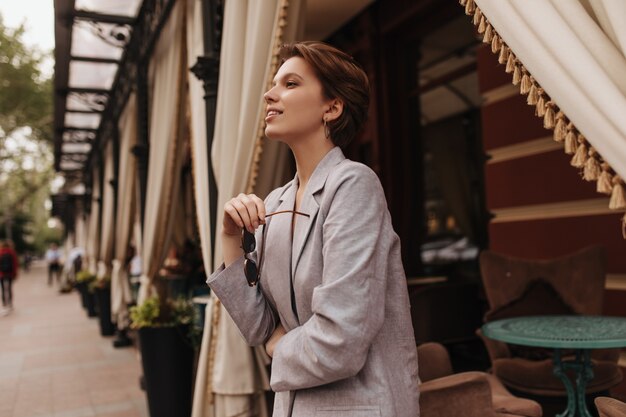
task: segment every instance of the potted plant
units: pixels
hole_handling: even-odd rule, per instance
[[[194,309],[192,304],[184,299],[161,299],[151,296],[143,304],[130,308],[131,327],[138,330],[139,342],[150,416],[155,417],[191,416],[194,348],[197,344],[198,333],[194,326]]]
[[[107,275],[102,278],[93,280],[89,285],[90,292],[94,293],[99,316],[100,332],[102,336],[112,336],[115,332],[115,327],[111,319],[111,277]]]
[[[87,311],[89,317],[95,317],[97,314],[95,307],[95,298],[93,292],[89,292],[89,286],[96,278],[95,274],[93,274],[86,270],[80,270],[76,275],[76,287],[79,291],[81,295],[82,305]]]

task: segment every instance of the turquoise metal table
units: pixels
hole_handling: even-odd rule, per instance
[[[486,337],[508,343],[536,347],[553,348],[554,374],[561,379],[566,389],[568,397],[567,409],[556,417],[592,417],[587,407],[585,397],[585,389],[587,384],[593,377],[593,368],[590,356],[590,349],[615,348],[626,347],[626,318],[620,317],[586,316],[526,316],[495,321],[483,325],[482,332]],[[575,359],[571,361],[563,361],[561,355],[561,349],[571,349],[575,351]],[[574,387],[564,371],[573,370],[576,374],[576,386]]]

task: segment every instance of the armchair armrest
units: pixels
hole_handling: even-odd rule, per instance
[[[456,374],[422,383],[420,387],[420,408],[422,417],[448,417],[453,416],[476,417],[495,417],[492,402],[490,385],[485,375],[468,375]]]

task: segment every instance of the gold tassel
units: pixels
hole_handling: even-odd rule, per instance
[[[551,102],[548,102],[545,107],[545,112],[544,116],[543,123],[545,129],[553,129],[555,126],[555,115],[553,107],[553,103],[552,105]]]
[[[601,172],[600,162],[595,158],[595,154],[596,154],[595,150],[592,146],[589,150],[589,157],[586,162],[584,166],[583,177],[586,181],[593,181],[598,180],[599,176]]]
[[[496,34],[493,38],[491,44],[491,48],[493,54],[497,53],[502,45],[502,41],[499,35]]]
[[[520,90],[520,94],[528,94],[532,85],[531,79],[529,75],[525,72],[524,71],[521,81]]]
[[[585,164],[587,157],[587,148],[584,142],[580,143],[574,156],[570,162],[572,166],[579,168],[583,168]]]
[[[609,165],[606,163],[602,163],[602,171],[599,176],[597,183],[597,187],[596,188],[597,192],[605,194],[610,195],[612,191],[612,177],[609,171]]]
[[[508,58],[506,63],[505,72],[508,73],[512,73],[514,72],[516,67],[515,62],[515,57],[514,53],[509,50]]]
[[[554,140],[558,142],[564,142],[565,138],[567,134],[566,123],[564,119],[565,117],[562,111],[559,111],[556,116],[556,124],[554,130]]]
[[[622,233],[623,239],[626,239],[626,212],[622,218]]]
[[[465,7],[468,0],[459,0],[460,5],[464,7]]]
[[[481,15],[480,20],[477,31],[478,31],[479,34],[484,34],[488,23],[484,15]]]
[[[465,6],[465,11],[466,15],[472,15],[476,9],[476,4],[475,6],[474,0],[467,0],[467,2]]]
[[[491,25],[492,24],[487,23],[483,39],[483,43],[489,43],[492,41],[493,37],[493,29]]]
[[[626,209],[626,198],[624,188],[624,184],[620,177],[616,175],[613,179],[613,187],[610,201],[609,208],[613,210],[621,210]]]
[[[505,45],[503,44],[500,49],[500,51],[498,59],[499,64],[507,64],[508,59],[509,55],[509,48]]]
[[[545,115],[546,107],[545,99],[543,93],[543,89],[538,89],[540,90],[536,106],[536,110],[535,112],[537,117],[542,117]]]
[[[478,26],[480,23],[483,16],[483,15],[480,9],[477,8],[475,14],[474,12],[473,21],[474,26]]]
[[[536,105],[538,101],[538,90],[535,83],[533,83],[530,88],[527,98],[527,104],[530,105]]]
[[[513,85],[517,85],[520,84],[522,78],[522,74],[521,70],[520,65],[515,65],[513,74],[512,83]]]
[[[576,152],[577,144],[577,139],[576,134],[573,130],[568,128],[568,132],[565,138],[565,153],[568,154],[573,154]]]

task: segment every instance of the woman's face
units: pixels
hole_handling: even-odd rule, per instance
[[[268,138],[290,143],[296,140],[300,141],[312,138],[324,137],[323,122],[323,117],[331,101],[323,97],[322,86],[313,70],[302,57],[292,57],[283,63],[275,76],[272,88],[264,94],[264,98],[266,102],[265,133]]]

